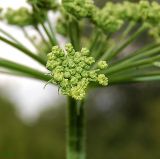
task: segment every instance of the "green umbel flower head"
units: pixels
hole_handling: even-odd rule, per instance
[[[4,17],[6,19],[7,23],[11,25],[15,25],[21,27],[30,26],[28,25],[33,25],[35,26],[39,24],[40,23],[44,22],[46,20],[47,12],[44,10],[39,10],[39,9],[37,10],[34,8],[33,7],[31,11],[24,7],[22,7],[16,10],[12,9],[13,8],[8,8],[8,9],[5,14]]]
[[[58,85],[60,90],[63,95],[67,95],[72,97],[77,100],[81,100],[85,97],[87,86],[88,86],[90,82],[97,82],[102,85],[104,86],[108,85],[108,81],[107,77],[103,74],[99,74],[99,71],[107,67],[107,65],[105,61],[100,61],[98,64],[97,69],[91,69],[91,66],[95,63],[95,59],[94,58],[89,56],[89,50],[85,48],[81,48],[83,49],[79,52],[76,52],[73,48],[73,47],[70,43],[65,45],[65,50],[63,50],[57,46],[52,47],[52,52],[48,54],[47,68],[51,71],[51,74],[52,78],[51,82],[56,84]]]
[[[63,5],[67,12],[71,13],[72,14],[76,17],[78,18],[89,17],[91,16],[94,8],[94,1],[92,0],[63,0],[62,3],[63,1]]]
[[[15,25],[23,27],[29,25],[31,25],[33,22],[32,14],[27,8],[23,7],[20,8],[16,10],[9,8],[8,9],[6,13],[5,14],[5,19],[7,20],[8,24]]]
[[[139,3],[135,3],[127,1],[121,2],[122,3],[117,3],[107,2],[106,5],[105,4],[103,8],[98,8],[98,7],[94,5],[93,0],[63,0],[63,6],[68,13],[71,14],[77,18],[89,18],[89,20],[106,33],[113,33],[117,31],[128,21],[132,21],[136,23],[138,22],[143,25],[148,26],[149,32],[155,39],[157,41],[159,41],[160,37],[160,33],[158,28],[160,25],[159,18],[160,20],[160,11],[159,13],[160,8],[160,4],[157,2],[150,2],[146,0],[140,0]],[[157,29],[151,29],[157,26],[158,25]]]
[[[124,22],[122,18],[116,13],[116,9],[114,8],[116,5],[110,2],[108,2],[102,9],[98,9],[97,7],[96,12],[93,12],[91,20],[100,28],[104,31],[107,32],[113,33],[117,31],[122,26]]]

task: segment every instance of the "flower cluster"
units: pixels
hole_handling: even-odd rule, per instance
[[[46,16],[47,12],[41,11],[37,11],[33,10],[31,11],[28,9],[24,7],[22,7],[18,9],[17,10],[9,8],[7,10],[4,15],[4,17],[8,24],[23,27],[27,26],[32,25],[36,26],[38,23],[43,22],[46,18]]]
[[[92,15],[94,7],[94,3],[93,0],[68,0],[70,1],[66,0],[63,0],[63,5],[64,7],[67,11],[68,12],[72,14],[76,17],[78,18],[89,17]]]
[[[75,52],[75,51],[70,43],[65,45],[65,50],[63,50],[57,46],[52,47],[52,52],[48,54],[47,68],[51,71],[52,81],[50,82],[58,84],[60,90],[63,95],[67,95],[72,97],[77,100],[82,100],[85,96],[87,87],[90,82],[100,82],[98,83],[105,86],[108,84],[108,80],[106,76],[104,74],[100,74],[99,71],[107,67],[107,63],[104,61],[99,61],[98,66],[97,64],[97,69],[91,69],[91,66],[95,63],[95,59],[94,58],[89,56],[89,52],[90,51],[85,48],[81,48],[83,49],[79,52]]]
[[[28,0],[28,3],[31,4],[32,8],[32,10],[30,10],[24,7],[22,7],[16,10],[14,9],[8,8],[8,9],[4,15],[4,17],[8,23],[8,24],[12,25],[16,25],[22,27],[28,26],[29,25],[33,25],[35,26],[39,24],[39,23],[43,23],[46,19],[47,13],[49,10],[55,10],[57,8],[58,4],[53,0]]]
[[[97,26],[103,30],[103,31],[113,33],[117,31],[122,26],[124,22],[122,18],[120,17],[119,16],[116,12],[112,11],[114,10],[113,7],[114,9],[114,4],[110,3],[106,3],[108,4],[104,7],[105,8],[99,9],[97,7],[96,12],[94,12],[91,20],[97,25],[95,26]]]
[[[7,20],[8,24],[21,26],[22,27],[27,25],[31,25],[33,23],[32,14],[27,8],[23,7],[20,8],[16,10],[9,8],[8,9],[6,13],[5,14],[5,19]]]
[[[92,0],[83,0],[81,1],[77,0],[67,1],[64,0],[64,4],[63,5],[67,12],[68,12],[78,18],[81,17],[86,17],[90,19],[94,24],[100,28],[105,32],[112,33],[117,31],[125,22],[132,21],[139,22],[143,25],[147,25],[149,29],[149,33],[155,37],[156,40],[158,36],[159,37],[160,32],[158,31],[159,26],[160,12],[160,4],[157,2],[151,2],[144,0],[142,0],[138,3],[136,3],[125,1],[121,3],[117,3],[107,2],[105,6],[103,8],[99,8],[95,6]],[[156,26],[156,29],[152,29],[155,28]]]

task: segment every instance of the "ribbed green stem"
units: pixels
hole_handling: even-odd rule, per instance
[[[100,30],[94,29],[92,35],[93,33],[92,37],[93,35],[93,38],[90,45],[89,49],[91,54],[89,55],[93,56],[94,52],[94,50],[96,50],[97,43],[99,42],[100,34]]]
[[[47,19],[46,19],[51,33],[53,38],[55,38],[55,33],[53,27],[49,18],[49,16],[47,16]],[[55,41],[57,41],[56,38]]]
[[[113,66],[107,70],[105,71],[104,72],[108,74],[114,74],[112,73],[117,72],[125,68],[133,67],[139,64],[144,64],[146,62],[151,63],[158,58],[159,60],[159,56],[151,57],[150,57],[147,59],[145,57],[150,56],[157,53],[159,53],[160,49],[160,47],[156,47],[156,48],[146,51],[136,55],[129,59],[122,62],[118,64]],[[146,59],[142,60],[141,58],[145,58]],[[140,61],[139,59],[140,59],[141,59]]]
[[[67,136],[67,159],[85,159],[85,120],[83,102],[80,102],[76,101],[72,98],[68,97],[68,114],[67,131],[68,129]],[[69,22],[68,23],[68,27],[69,37],[72,44],[75,50],[78,51],[80,50],[80,33],[79,26],[77,20],[70,16]]]
[[[77,131],[78,141],[77,148],[79,151],[79,155],[78,159],[85,159],[86,157],[86,146],[85,148],[86,144],[85,142],[86,140],[86,134],[85,130],[86,132],[85,121],[86,123],[85,118],[85,112],[84,105],[84,101],[82,101],[78,103],[78,110],[77,117],[78,115],[77,120]]]
[[[4,34],[6,36],[12,40],[16,43],[20,45],[22,45],[21,42],[20,42],[10,34],[1,28],[0,27],[0,32]]]
[[[79,25],[77,21],[77,20],[70,16],[70,18],[68,22],[68,30],[70,41],[72,44],[75,50],[78,51],[80,50],[80,32]]]
[[[105,58],[109,60],[111,59],[117,55],[118,54],[131,43],[146,29],[147,28],[143,26],[141,27],[134,33],[125,41],[115,50],[112,51],[114,52],[112,52],[108,55],[109,56]]]
[[[131,23],[130,21],[127,27],[126,27],[120,38],[120,40],[126,38],[127,36],[135,26],[136,24],[136,22],[135,21],[131,21]]]
[[[93,51],[93,55],[92,56],[96,59],[98,59],[101,55],[102,54],[106,51],[108,43],[107,42],[108,38],[105,34],[105,37],[101,32],[99,41],[96,42],[98,43],[96,43],[94,48]]]
[[[52,36],[48,29],[45,25],[46,24],[41,23],[42,26],[45,32],[48,37],[49,40],[52,45],[57,45],[57,42],[54,36]]]
[[[72,98],[70,97],[68,97],[68,113],[67,120],[68,118],[67,125],[67,159],[85,159],[85,129],[84,122],[85,124],[84,118],[85,120],[84,111],[83,102],[81,103],[79,103]]]
[[[40,63],[41,64],[45,66],[46,65],[46,61],[40,57],[35,54],[34,54],[29,50],[26,48],[11,41],[1,36],[0,35],[0,40],[13,47],[21,51],[30,57],[34,59]]]
[[[35,28],[42,40],[50,49],[51,47],[51,45],[46,39],[41,31],[38,26],[33,27]]]
[[[4,68],[15,71],[22,74],[23,75],[28,77],[28,76],[33,78],[45,81],[48,81],[52,78],[48,75],[45,75],[44,73],[37,70],[24,65],[20,64],[7,60],[0,58],[0,68]]]
[[[160,79],[160,73],[155,74],[149,73],[145,73],[147,74],[135,75],[135,73],[132,77],[132,75],[126,76],[128,75],[124,76],[115,77],[113,78],[111,77],[109,81],[110,81],[110,85],[121,84],[134,83],[138,83],[143,82],[144,84],[144,82],[159,81]]]
[[[119,46],[115,49],[113,49],[108,52],[101,57],[100,60],[107,60],[105,59],[110,60],[118,54],[124,49],[138,37],[146,28],[147,27],[143,26],[141,27],[134,33],[126,40]]]
[[[148,52],[149,50],[149,53],[152,49],[156,49],[159,45],[160,44],[151,43],[153,44],[150,44],[137,50],[132,53],[131,53],[127,56],[124,58],[119,60],[112,64],[115,66],[127,63],[134,60],[145,56],[142,54],[146,54],[147,51]],[[147,56],[151,54],[149,54],[147,52],[148,55]]]

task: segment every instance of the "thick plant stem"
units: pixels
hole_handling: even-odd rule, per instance
[[[67,125],[67,159],[85,159],[85,130],[84,111],[83,102],[81,102],[79,103],[72,98],[68,97],[68,113],[67,120],[68,118]]]
[[[78,112],[77,127],[77,132],[78,142],[77,147],[79,151],[79,154],[78,159],[85,159],[86,157],[86,149],[85,145],[86,137],[86,133],[85,128],[86,130],[85,124],[86,120],[85,122],[85,114],[84,105],[84,101],[80,101],[82,102],[79,102],[78,108]]]

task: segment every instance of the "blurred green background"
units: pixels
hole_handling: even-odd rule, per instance
[[[88,159],[160,159],[160,83],[148,83],[146,84],[137,84],[117,86],[100,89],[92,90],[89,94],[86,105],[85,105],[87,117],[87,149]],[[28,123],[21,119],[16,109],[15,103],[11,102],[9,98],[1,93],[0,94],[0,159],[65,159],[65,128],[66,120],[65,122],[66,108],[65,103],[60,105],[57,103],[45,110],[36,121],[32,123]],[[102,6],[104,2],[101,0],[96,0],[98,5]]]
[[[152,84],[136,85],[127,85],[116,87],[110,87],[107,89],[101,89],[93,90],[90,94],[85,105],[87,113],[87,147],[88,159],[154,159],[159,159],[160,157],[160,92],[159,94],[160,86],[157,82]],[[22,119],[18,117],[14,104],[10,102],[10,100],[2,96],[0,98],[0,159],[50,159],[48,158],[57,159],[65,159],[65,115],[66,105],[55,105],[42,113],[38,119],[34,123],[30,124],[25,123]]]

